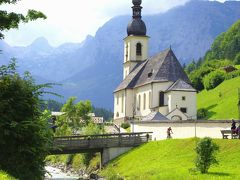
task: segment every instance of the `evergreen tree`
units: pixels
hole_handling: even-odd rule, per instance
[[[208,170],[212,164],[218,164],[218,162],[216,159],[215,155],[218,150],[219,150],[219,146],[213,142],[211,138],[207,137],[204,138],[198,142],[196,149],[197,156],[196,161],[196,168],[202,173],[207,173],[208,171]]]

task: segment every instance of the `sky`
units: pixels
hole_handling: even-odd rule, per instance
[[[68,42],[82,42],[88,34],[94,36],[98,28],[112,18],[119,15],[127,15],[131,16],[132,12],[131,8],[132,4],[132,0],[33,0],[21,0],[15,5],[1,5],[0,9],[26,14],[28,9],[33,9],[41,11],[47,16],[47,20],[39,20],[25,24],[21,24],[18,30],[11,30],[4,32],[5,36],[5,41],[12,46],[26,46],[32,43],[37,37],[45,37],[52,46],[58,46],[61,44]],[[190,0],[143,0],[142,4],[143,8],[142,15],[154,14],[164,12],[176,6],[183,5]],[[223,2],[225,0],[217,0]]]

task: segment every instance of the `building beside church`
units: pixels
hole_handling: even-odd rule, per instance
[[[128,25],[127,30],[127,36],[124,40],[124,52],[123,75],[123,80],[115,90],[114,93],[114,121],[119,124],[127,120],[151,121],[158,120],[183,120],[196,119],[197,110],[196,107],[196,90],[192,87],[189,79],[171,48],[165,50],[152,57],[148,57],[148,44],[149,38],[147,35],[147,29],[145,23],[141,18],[142,2],[141,0],[132,0],[134,6],[132,7],[133,11],[133,18]]]

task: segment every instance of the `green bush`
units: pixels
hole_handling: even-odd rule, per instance
[[[239,77],[240,75],[240,70],[236,70],[236,71],[231,72],[225,75],[225,80],[234,79],[232,78]]]
[[[215,71],[214,71],[205,76],[203,80],[205,89],[208,90],[213,89],[223,82],[225,78],[225,73],[223,71],[217,70]]]
[[[197,110],[197,118],[199,119],[203,119],[207,118],[207,113],[208,113],[207,109],[203,108],[201,108]]]
[[[130,127],[130,124],[127,122],[123,123],[122,122],[121,127],[124,129],[126,129]]]
[[[212,164],[218,164],[218,162],[215,157],[216,153],[219,149],[218,145],[213,142],[211,138],[207,137],[206,137],[202,139],[198,142],[196,149],[195,149],[197,154],[196,161],[195,165],[196,165],[197,170],[198,170],[202,173],[207,173],[208,171],[208,170]]]
[[[214,68],[210,67],[200,67],[200,68],[195,71],[194,71],[191,73],[190,73],[189,77],[192,83],[194,88],[199,91],[203,90],[204,89],[203,80],[204,77],[211,72],[214,71]]]

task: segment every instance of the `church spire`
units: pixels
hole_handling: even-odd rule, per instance
[[[133,18],[128,25],[127,30],[128,36],[132,35],[137,36],[146,36],[146,26],[144,22],[142,21],[141,16],[142,18],[141,13],[142,7],[140,6],[142,2],[142,0],[132,0],[132,2],[134,6],[132,8],[133,12],[133,16],[132,16]]]
[[[133,19],[141,19],[141,11],[142,7],[140,6],[142,2],[142,0],[132,0],[132,3],[135,5],[132,7],[133,11],[133,17],[132,15]]]

